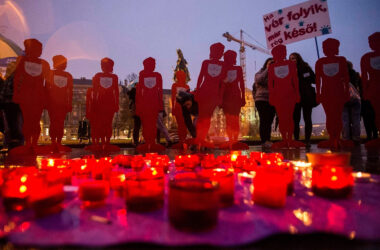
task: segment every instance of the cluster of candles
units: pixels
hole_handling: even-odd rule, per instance
[[[254,203],[271,207],[284,207],[286,202],[286,196],[293,193],[293,185],[294,171],[299,169],[291,162],[285,161],[281,153],[273,153],[251,152],[249,157],[238,151],[234,151],[229,154],[216,157],[212,154],[177,155],[173,162],[169,160],[168,156],[152,153],[144,155],[119,155],[112,158],[108,157],[99,159],[88,157],[80,159],[42,159],[39,167],[26,167],[0,170],[0,185],[3,203],[7,210],[21,210],[29,207],[33,208],[38,216],[54,213],[62,209],[62,203],[65,197],[63,186],[68,185],[78,186],[78,195],[85,208],[101,206],[105,203],[110,192],[124,198],[128,210],[136,212],[147,212],[163,208],[166,188],[168,192],[168,213],[170,223],[178,229],[188,231],[201,231],[211,229],[217,224],[219,209],[234,205],[235,181],[253,183],[254,189],[252,199]],[[333,197],[347,197],[352,191],[353,181],[350,167],[342,166],[342,162],[330,160],[320,157],[315,163],[312,174],[312,190],[318,195]]]

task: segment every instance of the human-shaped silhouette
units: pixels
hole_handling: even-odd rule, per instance
[[[67,60],[64,56],[60,55],[53,56],[53,65],[54,69],[50,73],[49,78],[46,83],[47,108],[49,115],[50,120],[50,124],[49,133],[51,138],[52,144],[52,151],[56,152],[63,151],[72,151],[69,147],[62,146],[61,141],[63,136],[64,128],[64,121],[67,113],[72,111],[72,99],[73,83],[73,79],[71,74],[65,71],[67,64]]]
[[[96,131],[96,135],[98,139],[98,143],[101,142],[101,149],[104,151],[120,151],[119,147],[110,144],[110,139],[112,135],[112,123],[114,115],[119,109],[119,97],[118,80],[118,76],[112,73],[114,64],[113,60],[109,58],[103,58],[101,61],[101,66],[102,72],[97,73],[92,79],[94,100],[93,104],[91,105],[94,109],[91,115],[95,116],[93,125]]]
[[[302,143],[294,140],[292,138],[294,127],[294,123],[292,114],[296,103],[300,101],[297,71],[296,64],[292,61],[286,59],[287,51],[285,45],[280,44],[271,50],[275,62],[269,66],[268,73],[268,78],[269,100],[270,104],[275,107],[277,113],[279,118],[279,127],[282,137],[282,141],[273,144],[271,148],[298,147],[306,146]]]
[[[361,73],[363,88],[363,94],[364,100],[369,100],[371,103],[374,109],[376,117],[376,125],[379,131],[380,127],[380,100],[379,96],[380,90],[380,32],[376,32],[371,35],[368,38],[369,45],[372,51],[365,54],[361,59]],[[368,142],[366,144],[367,147],[380,147],[380,140],[379,138]]]
[[[181,92],[186,92],[190,89],[186,82],[186,74],[184,71],[180,70],[175,73],[177,81],[172,85],[171,94],[173,110],[172,112],[175,117],[177,123],[178,129],[179,142],[176,144],[172,146],[172,148],[176,148],[183,149],[187,147],[184,144],[186,139],[187,133],[187,129],[183,115],[182,110],[182,106],[178,103],[176,98],[180,93]]]
[[[244,143],[238,142],[238,138],[240,129],[239,124],[239,120],[241,107],[244,107],[246,103],[245,100],[245,85],[242,68],[240,66],[236,66],[236,62],[237,54],[235,51],[229,50],[224,53],[224,60],[225,68],[227,76],[226,80],[223,82],[224,86],[223,102],[222,106],[224,114],[226,118],[226,126],[227,134],[229,138],[229,142],[221,146],[221,148],[227,148],[236,150],[240,150],[249,149],[248,145]]]
[[[224,83],[223,85],[222,82],[226,77],[226,73],[223,61],[220,61],[224,51],[224,45],[220,43],[215,43],[210,46],[210,59],[203,61],[197,83],[197,87],[195,93],[195,99],[198,103],[199,107],[199,114],[196,126],[197,135],[194,142],[200,148],[201,146],[212,147],[214,146],[210,143],[205,141],[207,135],[210,127],[211,116],[212,116],[214,111],[217,106],[222,104]]]
[[[139,84],[137,84],[136,93],[136,114],[140,117],[142,124],[143,132],[143,136],[145,140],[145,143],[138,146],[137,149],[138,151],[143,152],[164,151],[165,147],[155,142],[156,133],[157,129],[157,120],[159,111],[163,110],[163,100],[162,81],[162,77],[160,73],[154,72],[156,64],[155,59],[150,57],[143,61],[144,68],[139,74]]]
[[[39,58],[42,53],[42,43],[35,39],[28,39],[24,41],[25,51],[25,56],[18,56],[14,80],[13,102],[19,104],[22,112],[24,121],[23,124],[23,132],[25,139],[25,146],[17,147],[12,150],[14,154],[34,153],[36,149],[37,144],[40,134],[40,120],[42,112],[44,108],[46,98],[45,95],[44,82],[49,78],[50,66],[45,60]]]
[[[342,146],[353,146],[353,142],[349,141],[343,142],[340,138],[343,125],[342,120],[342,114],[344,105],[349,99],[349,77],[346,58],[345,57],[337,56],[339,53],[339,47],[340,43],[337,39],[328,38],[322,43],[323,51],[326,57],[318,59],[315,66],[316,74],[316,86],[317,102],[322,104],[326,115],[326,128],[329,135],[329,140],[320,142],[317,147],[337,149]]]

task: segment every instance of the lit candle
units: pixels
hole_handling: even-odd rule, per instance
[[[112,159],[112,163],[113,165],[117,165],[119,167],[124,167],[128,168],[132,166],[131,165],[132,156],[128,155],[117,155]]]
[[[254,181],[254,190],[252,198],[255,203],[271,207],[281,207],[285,206],[286,200],[287,188],[288,182],[286,179],[285,173],[282,171],[278,171],[271,168],[261,167],[257,169],[256,175]]]
[[[146,212],[155,210],[159,209],[163,206],[164,200],[164,176],[163,172],[152,167],[151,168],[147,168],[140,172],[134,173],[130,175],[126,176],[126,193],[125,195],[127,207],[128,210],[139,212]]]
[[[348,166],[322,165],[313,167],[312,178],[312,189],[315,194],[321,196],[329,198],[343,198],[347,197],[351,195],[354,183],[354,179],[352,175],[352,167]]]
[[[356,182],[366,183],[370,182],[371,174],[363,172],[356,172],[354,173],[353,174],[353,175],[355,179]]]
[[[244,183],[251,184],[252,184],[253,180],[254,179],[256,175],[256,171],[252,171],[248,172],[241,172],[237,174],[238,178],[238,182],[241,184],[246,184]]]
[[[60,212],[62,209],[61,205],[64,200],[65,196],[62,184],[51,186],[47,186],[45,182],[40,185],[37,185],[33,187],[29,197],[29,202],[35,213],[38,217],[46,216],[51,214]]]
[[[80,199],[84,202],[84,206],[87,207],[94,207],[98,206],[103,205],[105,200],[107,197],[109,193],[109,186],[108,182],[101,180],[87,180],[89,181],[82,182],[79,187],[79,195]]]
[[[234,204],[234,194],[235,182],[234,175],[232,171],[220,168],[217,168],[213,169],[205,169],[199,172],[198,174],[202,177],[208,178],[212,181],[214,181],[218,182],[219,186],[218,192],[220,199],[220,203],[221,207],[225,207],[230,206]]]
[[[204,168],[215,168],[219,167],[220,164],[219,163],[215,158],[216,157],[212,154],[205,154],[207,155],[203,155],[201,161],[201,166]]]
[[[116,170],[111,172],[110,181],[110,186],[112,190],[114,190],[117,196],[124,197],[124,191],[125,187],[126,175],[124,172],[119,170]]]
[[[29,195],[33,177],[29,174],[25,174],[21,175],[18,170],[10,173],[6,177],[2,190],[2,194],[4,207],[8,210],[20,211],[24,209],[28,206],[27,199]]]
[[[191,177],[187,174],[183,175],[178,173],[170,182],[169,187],[169,205],[168,203],[169,208],[168,212],[169,216],[169,220],[172,225],[178,229],[184,231],[204,231],[209,230],[215,227],[218,221],[219,198],[217,190],[218,190],[218,183],[203,178]]]

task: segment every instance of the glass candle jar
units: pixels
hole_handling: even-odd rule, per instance
[[[256,174],[254,181],[254,189],[252,198],[255,203],[266,206],[273,207],[281,207],[285,206],[287,192],[288,182],[285,171],[279,171],[266,167],[261,167],[257,169]]]
[[[101,180],[89,180],[81,183],[79,187],[79,195],[80,199],[84,202],[84,206],[87,207],[95,207],[103,205],[109,193],[109,183],[105,181]]]
[[[169,199],[168,203],[169,208],[168,211],[170,223],[176,228],[183,231],[189,231],[193,232],[210,230],[216,226],[218,221],[219,202],[218,187],[219,189],[218,183],[205,178],[194,177],[184,174],[177,174],[169,183]]]
[[[156,210],[162,208],[164,201],[164,177],[163,172],[159,172],[154,168],[150,168],[140,172],[136,172],[126,176],[126,181],[125,179],[126,187],[125,194],[127,209],[131,211],[140,212],[147,212]]]
[[[218,168],[214,169],[204,169],[198,173],[201,177],[210,179],[212,181],[218,182],[219,186],[218,192],[220,201],[220,205],[221,207],[225,207],[232,206],[234,203],[234,198],[235,182],[234,173],[227,169]]]

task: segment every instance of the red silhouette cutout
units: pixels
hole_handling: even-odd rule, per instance
[[[195,92],[195,99],[198,103],[199,107],[199,114],[196,126],[197,135],[194,142],[198,147],[203,146],[212,148],[214,146],[210,143],[205,141],[210,125],[210,121],[214,111],[217,106],[222,104],[224,84],[223,86],[222,81],[226,77],[226,73],[223,61],[219,61],[223,55],[224,49],[224,45],[220,43],[216,43],[210,46],[210,59],[203,61],[197,84],[197,88]]]
[[[112,135],[112,123],[114,115],[119,109],[119,99],[118,76],[112,73],[114,64],[113,60],[109,58],[103,58],[101,61],[101,66],[102,72],[97,73],[92,79],[93,89],[93,97],[88,100],[89,104],[89,113],[92,124],[91,124],[93,132],[93,147],[88,147],[92,150],[96,150],[103,149],[103,151],[120,151],[119,147],[110,144],[110,139]],[[99,143],[102,143],[101,147],[99,147]],[[87,94],[91,95],[91,91]]]
[[[157,128],[157,119],[159,111],[163,109],[163,101],[162,78],[161,74],[157,72],[154,72],[156,64],[154,58],[150,57],[143,61],[144,68],[139,74],[139,82],[136,88],[136,114],[140,117],[142,124],[143,132],[143,136],[145,140],[145,143],[138,146],[137,150],[141,152],[144,151],[161,151],[165,149],[162,145],[156,143],[155,140]]]
[[[24,41],[25,51],[25,56],[18,56],[14,80],[14,88],[13,101],[19,104],[23,114],[24,123],[23,124],[23,132],[25,139],[25,146],[14,148],[12,154],[16,154],[34,153],[36,149],[37,144],[40,133],[40,119],[45,103],[44,82],[49,78],[50,66],[45,60],[39,58],[42,53],[42,43],[35,39],[28,39]]]
[[[221,148],[228,148],[236,150],[242,150],[250,148],[244,143],[238,142],[238,137],[240,129],[239,124],[239,119],[241,107],[244,107],[246,103],[245,100],[245,86],[242,69],[240,66],[236,66],[236,61],[237,53],[231,50],[229,50],[224,53],[224,61],[227,77],[224,82],[224,87],[223,102],[222,106],[226,119],[226,126],[227,134],[229,138],[229,142],[221,146]]]
[[[176,78],[177,80],[172,86],[171,92],[172,104],[173,107],[172,112],[175,117],[178,127],[178,129],[179,143],[175,144],[172,148],[185,148],[184,145],[186,139],[187,133],[187,129],[182,112],[182,107],[176,100],[177,95],[181,92],[185,92],[189,90],[189,86],[186,83],[186,74],[184,71],[180,70],[176,72]]]
[[[292,115],[296,103],[300,101],[297,71],[295,62],[286,59],[287,49],[286,51],[286,46],[281,44],[272,49],[272,54],[275,62],[269,66],[268,75],[269,103],[276,108],[279,119],[279,127],[282,137],[282,141],[273,144],[271,148],[294,147],[300,147],[305,146],[303,143],[295,141],[292,138],[294,127],[293,117]]]
[[[365,54],[361,59],[361,72],[363,88],[363,95],[364,99],[370,101],[375,111],[376,117],[376,125],[379,131],[380,129],[380,100],[379,96],[380,90],[380,32],[376,32],[371,35],[368,38],[369,45],[372,51]],[[380,147],[380,138],[373,140],[366,143],[366,147]]]
[[[326,57],[321,58],[317,61],[315,66],[316,74],[316,82],[317,102],[321,102],[326,114],[326,127],[329,134],[329,140],[320,142],[317,147],[338,149],[341,146],[350,146],[354,143],[340,141],[340,135],[343,127],[342,116],[344,105],[349,99],[349,77],[346,57],[337,56],[339,53],[339,49],[340,41],[330,38],[324,41],[322,45],[323,47],[323,51]]]
[[[54,70],[50,71],[50,76],[46,83],[47,103],[47,108],[49,115],[50,120],[50,124],[49,133],[51,138],[53,151],[72,151],[69,147],[62,146],[61,141],[63,136],[64,128],[64,121],[67,113],[72,111],[72,101],[73,79],[71,74],[65,71],[67,64],[67,60],[64,56],[60,55],[53,56],[53,64]]]

